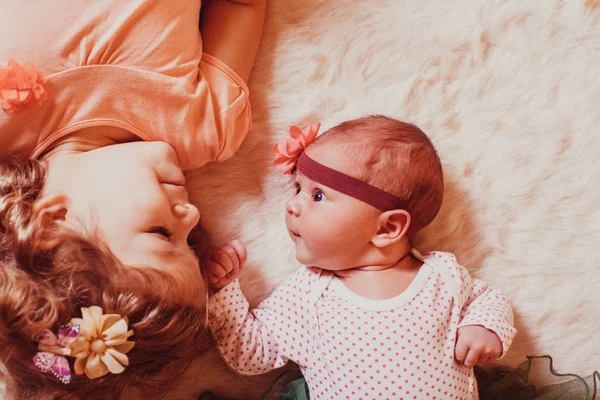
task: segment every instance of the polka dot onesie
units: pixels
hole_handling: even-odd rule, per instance
[[[349,290],[333,273],[316,268],[304,267],[280,286],[252,312],[236,280],[217,292],[210,300],[210,325],[221,353],[228,364],[239,373],[249,375],[260,374],[282,366],[290,360],[299,365],[309,387],[311,399],[478,399],[473,369],[458,364],[453,357],[458,327],[469,325],[480,325],[495,332],[502,341],[504,356],[515,334],[512,309],[507,299],[482,281],[471,278],[467,270],[458,264],[454,255],[435,251],[424,257],[424,263],[411,285],[401,295],[385,300],[366,299]]]

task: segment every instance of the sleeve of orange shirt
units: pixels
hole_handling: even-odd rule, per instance
[[[184,169],[196,168],[213,161],[222,161],[229,158],[237,151],[251,127],[252,120],[249,93],[246,83],[228,66],[215,57],[207,54],[203,54],[198,73],[199,80],[196,92],[192,97],[190,106],[186,115],[182,115],[183,123],[191,125],[188,130],[193,132],[190,138],[175,132],[168,133],[172,137],[166,140],[174,145]]]
[[[215,132],[213,137],[202,135],[188,147],[187,151],[189,159],[183,161],[184,166],[200,166],[209,161],[222,161],[232,156],[244,140],[251,126],[251,114],[247,83],[256,55],[262,34],[266,10],[266,0],[231,1],[227,0],[206,0],[202,6],[200,28],[202,36],[203,57],[200,66],[200,79],[205,80],[207,91],[205,99],[196,110],[190,112],[201,118],[199,122],[204,132]]]

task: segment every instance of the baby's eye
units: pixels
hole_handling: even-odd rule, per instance
[[[323,192],[319,190],[316,190],[313,195],[312,197],[314,202],[319,202],[325,199],[326,198]]]
[[[165,237],[167,239],[171,238],[172,234],[172,232],[167,228],[163,226],[156,226],[151,228],[149,232],[155,234]]]
[[[296,195],[300,193],[301,189],[301,188],[300,184],[296,183],[295,186],[295,193]]]

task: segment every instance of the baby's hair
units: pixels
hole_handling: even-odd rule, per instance
[[[350,175],[388,192],[404,200],[413,218],[417,218],[423,228],[431,223],[441,208],[444,189],[442,165],[434,146],[428,136],[415,125],[380,115],[373,115],[343,122],[322,134],[311,146],[332,146],[332,151],[342,152],[356,162],[356,168],[351,171]]]
[[[169,390],[176,377],[184,372],[192,358],[205,352],[211,343],[210,334],[202,325],[205,315],[204,308],[178,305],[166,301],[174,284],[170,275],[156,269],[124,266],[95,235],[77,232],[64,228],[53,228],[52,233],[54,246],[49,250],[39,245],[45,227],[34,216],[34,205],[42,195],[46,173],[44,165],[39,161],[11,158],[0,161],[0,380],[5,382],[10,398],[31,398],[42,392],[56,399],[103,398],[117,398],[134,385],[146,398],[155,398]],[[31,338],[45,329],[58,333],[58,327],[67,323],[74,317],[81,317],[80,307],[99,306],[107,313],[114,313],[129,317],[129,326],[134,332],[135,347],[128,353],[129,365],[123,373],[93,380],[74,374],[71,383],[64,385],[49,374],[43,373],[35,367],[32,359],[37,350],[37,344]]]

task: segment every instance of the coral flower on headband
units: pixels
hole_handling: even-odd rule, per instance
[[[134,346],[134,342],[126,341],[133,333],[132,329],[128,331],[128,319],[117,314],[103,314],[102,309],[96,305],[88,308],[84,307],[81,308],[83,318],[71,318],[71,325],[79,325],[81,330],[79,336],[71,345],[71,356],[76,358],[74,366],[75,373],[79,375],[85,373],[88,378],[95,379],[103,376],[110,372],[114,374],[118,374],[124,371],[124,366],[128,365],[129,361],[126,355]]]
[[[42,85],[46,83],[47,79],[44,75],[36,70],[33,63],[26,63],[22,65],[11,59],[8,63],[8,67],[4,68],[0,67],[0,103],[5,112],[12,113],[20,112],[28,108],[39,106],[47,97],[46,93]]]
[[[296,126],[292,126],[289,132],[289,136],[282,139],[275,145],[273,149],[276,156],[273,165],[285,174],[291,174],[295,166],[298,159],[306,147],[316,139],[320,127],[320,123],[313,123],[304,132]]]

